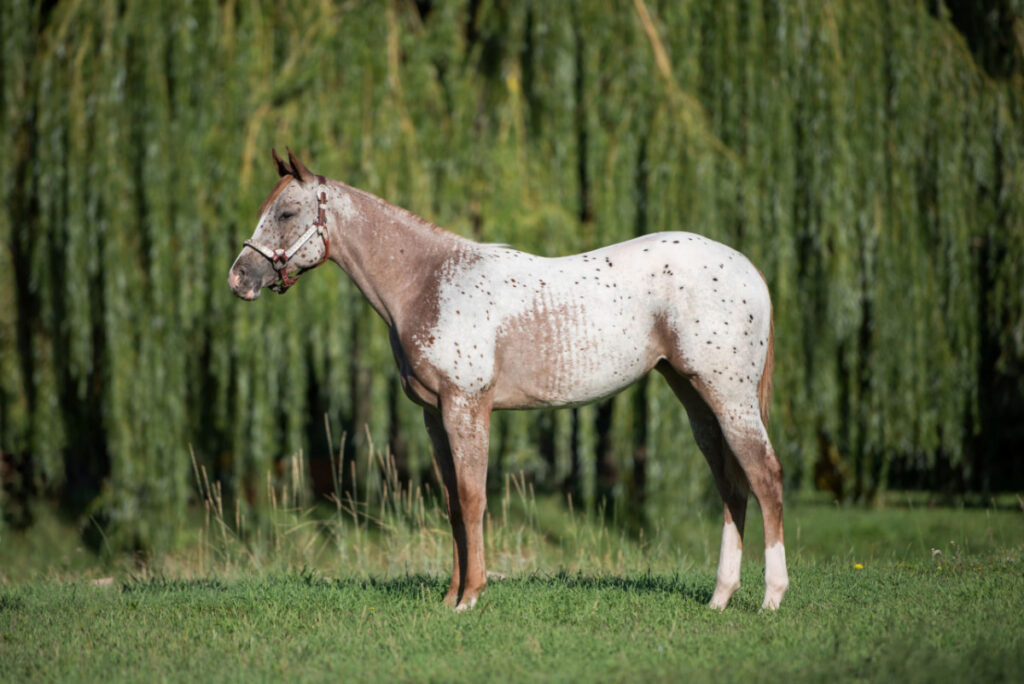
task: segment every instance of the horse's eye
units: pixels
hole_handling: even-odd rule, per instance
[[[292,218],[296,215],[294,211],[285,211],[278,215],[278,221],[284,221],[288,220]]]

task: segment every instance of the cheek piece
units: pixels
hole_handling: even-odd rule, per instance
[[[317,214],[314,223],[286,248],[273,249],[262,244],[253,239],[245,240],[244,246],[252,248],[270,261],[272,266],[280,277],[271,287],[275,292],[282,293],[297,281],[299,276],[304,272],[322,264],[328,259],[330,251],[330,244],[326,224],[326,207],[327,203],[326,182],[323,176],[317,175],[318,187],[316,193],[318,203]],[[323,258],[313,266],[300,267],[290,273],[286,272],[287,264],[295,255],[314,235],[319,235],[324,242],[324,251]]]

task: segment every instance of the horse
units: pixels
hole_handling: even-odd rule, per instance
[[[696,442],[708,462],[725,510],[712,608],[723,610],[739,586],[746,506],[751,491],[762,509],[765,547],[765,591],[762,609],[776,610],[788,588],[782,516],[782,470],[766,429],[772,385],[774,325],[770,295],[763,275],[741,252],[687,231],[654,233],[577,255],[550,258],[462,238],[369,193],[313,173],[288,149],[288,162],[271,152],[280,179],[260,207],[258,224],[231,267],[227,281],[234,295],[254,301],[265,287],[283,295],[304,272],[331,260],[345,271],[386,324],[403,391],[421,407],[442,481],[453,538],[453,571],[444,603],[458,612],[474,607],[486,585],[483,530],[490,419],[493,410],[577,406],[612,396],[656,368],[667,381],[687,413]]]

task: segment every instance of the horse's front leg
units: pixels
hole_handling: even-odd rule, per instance
[[[434,455],[443,483],[446,508],[453,533],[453,569],[449,589],[443,602],[451,608],[456,608],[462,583],[459,549],[466,547],[466,536],[462,513],[457,494],[455,469],[450,446],[440,413],[434,408],[424,408],[424,421],[433,446]]]
[[[432,440],[444,484],[448,511],[453,533],[453,573],[449,590],[445,597],[445,603],[459,611],[473,607],[485,587],[486,581],[483,535],[483,517],[486,505],[486,481],[491,404],[486,398],[458,396],[442,397],[440,415],[430,409],[425,410],[426,424]]]

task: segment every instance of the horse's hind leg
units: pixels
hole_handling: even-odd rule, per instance
[[[761,507],[764,529],[765,551],[765,572],[766,590],[762,608],[774,610],[778,607],[788,587],[788,578],[785,559],[783,526],[782,473],[781,465],[772,446],[757,406],[757,396],[753,396],[714,408],[724,437],[745,475],[750,487]],[[705,387],[702,395],[709,396]]]
[[[658,368],[686,409],[695,438],[711,469],[715,482],[724,504],[724,519],[715,591],[710,602],[710,607],[720,610],[725,608],[733,594],[740,587],[740,572],[742,553],[742,542],[749,488],[746,477],[725,440],[714,412],[689,381],[664,362]]]

